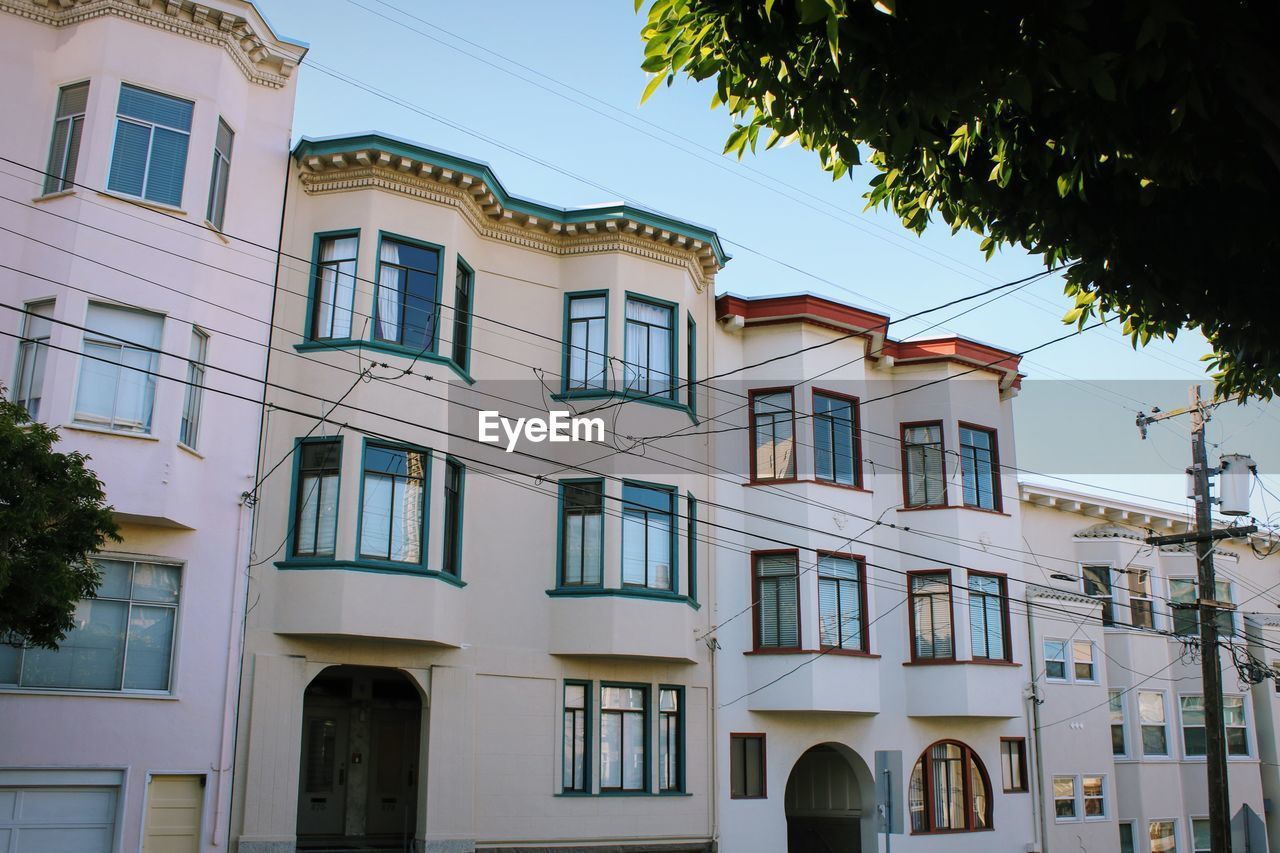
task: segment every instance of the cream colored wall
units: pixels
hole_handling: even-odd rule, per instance
[[[693,640],[710,626],[710,606],[615,596],[556,598],[546,595],[556,584],[556,479],[584,474],[445,434],[475,434],[476,407],[514,415],[547,414],[547,402],[533,367],[558,391],[565,292],[609,289],[609,352],[621,362],[624,290],[678,301],[679,367],[684,376],[684,315],[691,311],[698,322],[700,375],[706,368],[712,296],[698,292],[685,268],[617,250],[558,256],[478,235],[457,208],[378,189],[305,195],[293,180],[285,228],[287,252],[310,257],[315,232],[360,228],[356,315],[370,313],[379,230],[442,245],[442,337],[451,336],[454,258],[461,255],[475,270],[471,373],[478,383],[470,386],[447,366],[422,360],[402,377],[412,358],[378,351],[299,352],[311,274],[305,264],[286,262],[279,282],[270,400],[308,414],[270,410],[263,454],[268,466],[287,455],[327,406],[343,394],[369,360],[387,364],[374,372],[391,380],[360,383],[332,417],[345,424],[337,559],[355,557],[362,429],[432,448],[427,568],[440,568],[443,455],[452,452],[466,463],[461,589],[439,578],[360,571],[278,569],[289,524],[290,462],[265,482],[257,513],[237,768],[242,779],[232,824],[242,851],[290,848],[296,827],[298,751],[275,751],[280,740],[298,742],[303,687],[325,665],[347,663],[424,673],[424,807],[419,807],[417,834],[431,850],[464,850],[476,843],[578,844],[709,839],[711,832],[711,668],[706,646]],[[597,683],[607,681],[649,684],[654,702],[659,684],[686,688],[687,796],[559,796],[562,690],[565,678]],[[587,466],[602,473],[679,486],[681,516],[686,489],[704,498],[709,490],[693,462],[672,457],[642,463],[624,455]],[[625,435],[667,432],[692,423],[684,412],[632,403],[608,426]],[[620,482],[606,481],[605,587],[620,586]],[[525,445],[526,450],[583,466],[614,448],[606,445]],[[482,461],[547,477],[522,488],[484,475]],[[698,565],[700,598],[709,595],[711,560],[703,545]],[[677,519],[680,586],[684,587],[686,535]],[[321,424],[314,435],[336,434],[337,426]],[[656,740],[649,759],[656,774]]]

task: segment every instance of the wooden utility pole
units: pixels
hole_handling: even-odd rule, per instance
[[[1223,714],[1222,677],[1217,616],[1223,608],[1216,595],[1217,588],[1213,556],[1216,539],[1227,537],[1213,530],[1208,458],[1205,431],[1209,409],[1217,404],[1202,402],[1199,385],[1190,388],[1189,407],[1150,416],[1139,414],[1138,425],[1144,436],[1146,424],[1183,414],[1190,414],[1191,423],[1192,467],[1188,469],[1193,479],[1195,504],[1195,533],[1177,537],[1153,537],[1147,540],[1153,544],[1165,544],[1174,539],[1195,543],[1198,569],[1197,609],[1200,633],[1204,715],[1206,735],[1206,759],[1210,831],[1210,848],[1213,853],[1230,853],[1230,804],[1227,773],[1227,755]]]

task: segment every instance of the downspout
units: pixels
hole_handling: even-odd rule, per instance
[[[1033,826],[1038,853],[1048,853],[1047,827],[1045,813],[1041,799],[1042,779],[1042,761],[1041,744],[1039,736],[1040,728],[1039,699],[1034,665],[1036,644],[1030,597],[1028,596],[1026,609],[1028,632],[1029,661],[1033,677],[1030,683],[1027,700],[1031,703],[1031,715],[1026,718],[1028,729],[1028,737],[1033,746],[1034,764],[1034,772],[1028,773],[1032,796]]]
[[[217,807],[215,814],[212,843],[219,846],[230,834],[231,810],[229,806],[235,785],[233,769],[238,736],[239,706],[239,685],[242,681],[244,672],[243,641],[246,632],[253,538],[256,531],[257,510],[256,484],[253,490],[241,496],[241,523],[243,519],[243,506],[248,505],[252,512],[247,552],[241,564],[239,553],[240,529],[237,530],[237,558],[228,644],[227,679],[225,686],[224,710]],[[290,147],[286,152],[284,183],[281,203],[274,276],[263,377],[262,401],[259,413],[259,437],[256,468],[253,478],[257,485],[258,472],[265,470],[264,457],[266,446],[268,377],[272,349],[271,344],[276,326],[274,322],[280,285],[283,239],[292,166],[292,151]],[[227,774],[231,775],[224,797],[222,780]],[[232,654],[236,661],[232,683]],[[235,600],[241,601],[237,614]],[[243,582],[243,593],[238,592]]]

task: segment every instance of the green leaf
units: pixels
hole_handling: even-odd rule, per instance
[[[825,0],[797,0],[797,5],[801,24],[810,25],[822,20],[828,15],[828,8]]]
[[[652,96],[664,79],[668,80],[668,86],[672,78],[661,74],[657,74],[649,81],[644,90],[640,102],[641,106]]]
[[[736,150],[739,152],[739,159],[741,159],[743,148],[747,139],[748,126],[735,125],[734,129],[729,136],[722,153],[726,154]]]
[[[1073,179],[1071,173],[1063,173],[1057,177],[1057,185],[1058,195],[1064,199],[1070,191]]]
[[[826,32],[828,45],[834,66],[838,71],[840,66],[838,42],[839,37],[838,34],[839,20],[836,14],[833,12],[827,16]]]
[[[771,21],[771,11],[774,4],[775,0],[764,0],[764,11],[766,19]],[[642,0],[638,0],[638,2],[642,2]]]

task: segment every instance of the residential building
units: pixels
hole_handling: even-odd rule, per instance
[[[1024,691],[1030,674],[1025,617],[1010,605],[1026,580],[1014,471],[1012,400],[1020,380],[1017,355],[960,337],[898,342],[885,336],[891,318],[810,294],[750,298],[722,294],[717,301],[717,372],[739,371],[717,394],[715,522],[742,533],[717,532],[724,542],[715,562],[720,830],[721,849],[732,851],[879,850],[884,829],[877,806],[887,802],[893,817],[893,850],[1025,850],[1036,842],[1025,760],[1028,732]]]
[[[436,851],[536,849],[706,850],[714,835],[712,662],[702,637],[712,628],[710,554],[694,526],[711,485],[705,467],[666,453],[644,458],[617,450],[621,438],[691,429],[702,402],[688,396],[688,378],[709,376],[714,276],[725,258],[713,231],[625,204],[566,209],[514,197],[484,163],[377,134],[300,141],[290,168],[270,370],[238,726],[233,833],[242,853],[384,844]],[[586,411],[608,408],[609,435],[590,443],[481,443],[479,414],[547,418],[550,409]],[[673,453],[695,456],[701,437],[672,441]]]
[[[0,646],[0,851],[208,850],[225,848],[235,702],[250,521],[240,496],[253,489],[277,235],[298,63],[306,47],[275,34],[251,4],[234,0],[152,2],[145,0],[0,1],[1,113],[5,116],[0,172],[0,383],[39,420],[60,430],[59,450],[84,452],[102,481],[123,537],[100,553],[101,587],[75,609],[75,625],[57,651]],[[261,248],[230,239],[230,233],[267,240]]]
[[[1036,585],[1025,588],[1037,678],[1038,786],[1042,792],[1047,849],[1115,849],[1158,853],[1209,850],[1203,687],[1199,654],[1198,575],[1194,546],[1146,544],[1147,536],[1187,533],[1195,523],[1187,514],[1117,499],[1024,483],[1020,490],[1025,535],[1041,572]],[[1246,653],[1269,670],[1280,658],[1274,630],[1275,583],[1280,557],[1267,553],[1276,543],[1255,538],[1222,540],[1213,552],[1218,590],[1212,598],[1235,606],[1217,617],[1225,648],[1220,651],[1233,850],[1280,850],[1280,836],[1269,804],[1277,794],[1276,680],[1249,683]]]

